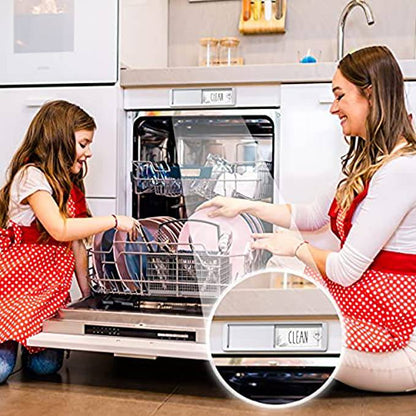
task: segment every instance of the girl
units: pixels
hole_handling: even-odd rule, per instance
[[[218,207],[211,215],[234,216],[245,211],[280,226],[302,230],[317,230],[330,222],[332,230],[342,243],[339,253],[321,250],[287,231],[270,234],[254,235],[253,249],[266,249],[279,256],[295,256],[307,265],[306,274],[312,274],[328,288],[342,312],[346,333],[344,358],[337,376],[341,381],[358,388],[377,391],[396,392],[416,389],[416,185],[416,136],[405,106],[403,75],[391,52],[386,47],[376,46],[362,49],[347,55],[340,61],[333,79],[334,101],[329,112],[339,118],[343,134],[349,137],[349,149],[342,161],[343,178],[336,187],[310,205],[273,205],[260,202],[244,201],[219,197],[202,205]]]
[[[68,302],[72,278],[74,271],[83,296],[89,296],[86,250],[82,240],[92,235],[114,227],[132,234],[132,238],[136,237],[134,218],[117,215],[90,217],[85,201],[83,179],[87,171],[87,160],[92,156],[91,147],[96,126],[93,119],[79,107],[64,101],[53,101],[44,105],[31,122],[23,142],[11,161],[5,186],[0,191],[0,384],[7,380],[15,364],[18,344],[23,345],[23,363],[28,369],[41,374],[49,374],[58,371],[62,364],[63,351],[27,347],[27,339],[41,331],[43,321],[51,317]]]

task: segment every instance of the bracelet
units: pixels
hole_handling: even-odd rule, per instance
[[[114,219],[115,220],[115,224],[113,228],[117,229],[118,225],[118,220],[116,215],[115,214],[111,214],[111,215]]]
[[[309,244],[309,242],[305,240],[303,240],[303,241],[299,243],[294,252],[294,257],[297,257],[297,252],[300,248],[301,246],[305,244]]]

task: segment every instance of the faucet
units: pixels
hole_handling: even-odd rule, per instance
[[[337,60],[341,60],[344,55],[344,30],[345,24],[347,17],[353,8],[357,6],[361,7],[366,16],[367,24],[371,25],[375,23],[373,14],[371,9],[369,5],[363,0],[352,0],[346,5],[341,14],[338,24],[337,54]]]

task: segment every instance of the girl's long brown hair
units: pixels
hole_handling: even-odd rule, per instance
[[[67,204],[71,189],[74,183],[84,192],[83,178],[87,175],[85,170],[76,175],[72,174],[71,170],[76,158],[76,147],[75,132],[81,130],[93,131],[96,127],[95,120],[79,107],[66,101],[58,100],[43,105],[32,121],[25,135],[23,142],[13,157],[7,171],[6,183],[0,191],[0,228],[7,227],[10,196],[10,190],[13,180],[20,169],[27,165],[34,165],[44,173],[53,191],[53,196],[59,207],[60,212],[64,217],[68,217]],[[43,237],[47,232],[42,229]]]
[[[406,154],[416,154],[416,135],[405,105],[404,79],[399,66],[390,50],[383,46],[373,46],[361,49],[344,57],[339,63],[338,67],[343,76],[360,89],[363,96],[368,96],[368,87],[372,86],[369,98],[370,107],[366,122],[366,138],[356,137],[349,137],[349,149],[342,159],[342,170],[346,177],[338,186],[336,197],[339,206],[343,209],[348,209],[356,195],[362,191],[378,169],[394,157]],[[391,153],[399,141],[404,139],[406,144],[400,151]]]

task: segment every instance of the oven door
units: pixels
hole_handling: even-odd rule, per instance
[[[2,55],[0,62],[0,85],[24,85],[112,83],[117,82],[118,0],[1,0],[0,5],[0,48]]]

